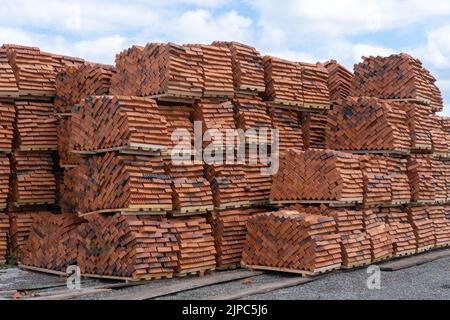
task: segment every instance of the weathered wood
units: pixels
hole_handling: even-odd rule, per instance
[[[256,271],[239,270],[237,271],[217,272],[209,276],[203,278],[191,279],[179,283],[158,288],[151,288],[147,290],[142,290],[139,292],[115,296],[110,299],[115,300],[147,300],[191,290],[195,289],[220,284],[261,275],[264,273]]]
[[[448,250],[444,250],[426,253],[420,255],[404,258],[394,261],[384,263],[379,266],[382,271],[395,271],[404,269],[420,265],[440,259],[450,257],[450,249],[446,249]]]

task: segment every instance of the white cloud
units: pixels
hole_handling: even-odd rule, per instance
[[[367,56],[388,56],[396,52],[394,49],[387,48],[379,46],[376,46],[368,44],[357,44],[353,46],[353,57],[355,61],[359,61],[363,56],[369,57]]]
[[[412,52],[420,57],[425,61],[437,69],[450,69],[450,24],[444,26],[437,29],[432,30],[427,33],[427,39],[426,43]]]

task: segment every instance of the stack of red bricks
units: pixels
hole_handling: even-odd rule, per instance
[[[354,75],[344,67],[335,60],[330,60],[323,65],[328,71],[329,75],[328,80],[328,86],[330,93],[330,97],[332,101],[336,101],[341,99],[345,99],[348,97],[353,95],[354,79]]]
[[[247,221],[253,216],[265,212],[265,209],[255,208],[250,208],[248,209],[235,209],[220,211],[214,211],[210,216],[210,222],[212,226],[215,239],[216,250],[217,250],[216,260],[218,268],[234,268],[239,266],[241,261],[243,248],[244,247],[247,233]]]
[[[83,273],[138,279],[149,279],[165,277],[171,277],[177,265],[177,252],[179,248],[176,238],[171,229],[171,225],[167,219],[162,217],[141,216],[133,215],[126,216],[119,214],[113,215],[94,215],[86,217],[87,223],[82,224],[79,229],[79,242],[78,265]]]
[[[305,150],[312,149],[326,149],[326,137],[327,123],[328,115],[323,113],[317,112],[303,112],[302,119],[303,138],[304,146]]]
[[[5,264],[6,262],[8,250],[9,225],[9,220],[8,215],[2,213],[1,215],[0,213],[0,265]]]
[[[436,80],[431,76],[430,72],[423,67],[421,62],[407,54],[399,54],[386,57],[364,57],[363,62],[355,66],[355,94],[361,96],[369,96],[387,99],[411,99],[432,105],[432,111],[442,111],[443,105],[443,101],[440,91],[435,84]]]
[[[308,214],[304,212],[283,210],[277,212],[273,212],[257,215],[250,219],[247,226],[247,240],[244,248],[242,260],[243,264],[255,268],[259,266],[270,267],[298,273],[312,274],[341,267],[342,261],[341,257],[340,238],[336,228],[336,223],[332,217]]]
[[[362,203],[364,195],[363,190],[363,176],[359,157],[354,155],[333,151],[311,150],[306,151],[290,150],[286,155],[281,158],[279,172],[274,175],[271,196],[272,201],[278,202],[315,201],[326,201],[342,203]]]
[[[393,252],[395,256],[399,256],[410,255],[416,252],[417,245],[414,230],[412,225],[408,220],[408,214],[404,208],[400,207],[392,207],[390,208],[380,208],[380,212],[386,217],[386,221],[390,228],[393,248]]]
[[[432,220],[434,229],[434,234],[437,247],[446,246],[450,245],[450,220],[446,218],[446,211],[444,206],[430,206],[426,208],[428,215],[429,219]]]
[[[406,122],[406,111],[394,104],[375,98],[361,97],[359,98],[351,97],[344,100],[339,100],[333,107],[329,113],[327,129],[327,147],[339,150],[390,150],[388,151],[407,153],[411,149],[410,132]]]
[[[383,212],[377,209],[365,209],[364,212],[364,219],[365,229],[369,237],[371,243],[371,247],[372,261],[378,261],[387,259],[393,256],[393,242],[391,234],[390,226],[386,222],[386,217]]]
[[[0,49],[0,99],[11,99],[15,98],[19,96],[19,91],[17,83],[13,69],[8,60],[7,51],[3,46]]]
[[[422,206],[420,207],[413,206],[408,208],[408,217],[409,221],[413,228],[416,240],[417,250],[418,252],[422,252],[431,248],[435,247],[436,241],[434,233],[434,225],[433,220],[430,219],[427,212],[427,208]]]
[[[74,145],[76,150],[85,151],[99,151],[114,148],[139,148],[160,151],[166,151],[169,140],[166,121],[164,117],[160,114],[155,101],[150,99],[134,97],[114,96],[94,96],[84,99],[78,111],[73,113],[72,120],[74,122],[73,135]]]
[[[65,272],[67,267],[71,265],[76,265],[78,253],[78,231],[77,229],[83,220],[74,215],[56,215],[48,213],[42,213],[33,217],[33,223],[28,241],[24,247],[23,263],[26,265]]]
[[[275,107],[271,107],[270,112],[271,117],[274,128],[278,130],[279,146],[279,153],[282,154],[286,152],[290,149],[297,149],[302,150],[304,146],[303,138],[300,112],[293,110],[289,110]]]
[[[133,210],[147,209],[149,211],[159,211],[163,212],[172,210],[171,181],[170,177],[165,174],[163,157],[150,157],[142,155],[120,154],[109,152],[104,154],[91,156],[83,161],[79,166],[70,170],[67,174],[73,175],[73,179],[64,179],[66,203],[72,204],[76,212],[86,213],[106,210],[110,211]],[[75,185],[67,185],[71,182]]]
[[[343,266],[349,268],[369,264],[372,256],[371,243],[368,235],[364,228],[364,211],[351,208],[330,208],[324,205],[317,206],[309,206],[305,209],[308,214],[322,214],[331,217],[335,220],[337,231],[340,236],[341,253]]]
[[[75,149],[72,137],[75,125],[71,118],[73,113],[80,109],[80,103],[89,96],[94,95],[107,95],[110,93],[111,79],[115,73],[115,69],[113,66],[89,63],[85,63],[80,65],[67,68],[58,73],[56,80],[56,88],[57,94],[55,98],[55,108],[58,115],[57,135],[58,137],[58,150],[61,167],[68,168],[78,165],[80,158],[71,152]]]
[[[211,45],[221,47],[228,48],[230,51],[232,59],[232,67],[234,83],[235,88],[240,91],[248,91],[260,93],[265,92],[265,83],[263,61],[259,52],[254,48],[247,45],[236,42],[226,42],[216,41]]]

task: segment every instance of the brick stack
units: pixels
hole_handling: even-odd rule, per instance
[[[279,171],[273,178],[273,182],[271,196],[271,201],[280,202],[280,201],[295,202],[302,200],[313,201],[327,201],[343,203],[361,203],[363,200],[363,177],[358,156],[332,151],[311,150],[307,151],[290,150],[286,155],[281,158]]]
[[[0,102],[0,151],[7,153],[11,152],[12,148],[14,133],[15,110],[14,106],[8,103],[4,103]]]
[[[98,96],[103,95],[108,95],[110,91],[112,77],[116,74],[115,67],[108,65],[88,63],[83,64],[76,67],[67,68],[57,74],[56,83],[56,88],[57,94],[55,98],[55,107],[58,113],[63,114],[70,114],[74,106],[78,104],[84,99],[89,96],[94,95]]]
[[[14,202],[16,206],[50,204],[55,204],[56,198],[56,184],[54,172],[54,162],[51,154],[47,153],[24,153],[16,151],[12,155],[11,161],[12,163],[12,170],[11,193],[10,197],[12,202]]]
[[[450,245],[450,220],[446,218],[446,212],[444,206],[430,206],[426,208],[428,215],[429,219],[433,222],[434,232],[435,239],[437,247],[441,247]]]
[[[415,103],[401,102],[397,102],[396,105],[407,111],[407,122],[410,130],[410,134],[412,146],[412,150],[419,152],[432,152],[432,147],[431,132],[432,124],[430,116],[431,112],[431,107],[426,105]]]
[[[394,104],[379,99],[363,97],[357,98],[352,97],[345,100],[341,100],[337,102],[329,113],[327,131],[327,146],[332,149],[343,150],[386,150],[397,152],[406,153],[411,149],[410,132],[406,124],[406,112]]]
[[[265,89],[264,71],[262,58],[259,52],[253,47],[236,42],[225,42],[217,41],[212,44],[214,46],[230,48],[232,60],[232,68],[233,72],[234,86],[237,90],[257,92],[263,93]]]
[[[302,150],[304,145],[302,134],[303,129],[301,123],[301,119],[300,114],[298,111],[282,109],[282,108],[271,107],[270,111],[273,127],[278,130],[279,136],[279,153],[283,154],[290,149],[297,149]]]
[[[389,224],[386,223],[386,218],[385,213],[377,209],[371,210],[367,208],[364,212],[364,218],[365,230],[369,237],[371,243],[371,247],[372,261],[376,262],[390,258],[393,254],[393,241]]]
[[[138,95],[143,78],[143,73],[141,73],[141,67],[140,61],[145,47],[135,45],[127,49],[116,55],[116,60],[115,58],[117,72],[112,76],[111,81],[110,94],[116,95],[133,96]]]
[[[9,219],[7,215],[2,213],[1,215],[0,213],[0,265],[2,265],[6,263],[7,256],[8,250],[9,228]]]
[[[265,71],[266,83],[266,95],[269,101],[270,101],[274,104],[287,105],[301,108],[304,104],[303,88],[302,83],[302,67],[298,63],[268,56],[263,57],[263,63]]]
[[[302,117],[303,139],[305,149],[326,149],[326,141],[327,119],[327,114],[316,112],[303,112]]]
[[[431,127],[429,127],[430,132],[431,136],[433,156],[437,158],[448,159],[450,156],[450,147],[449,143],[450,143],[447,139],[447,134],[443,126],[442,121],[442,117],[436,115],[432,115],[428,118],[430,118]]]
[[[338,234],[340,235],[341,239],[340,246],[341,244],[342,264],[348,268],[369,264],[371,261],[371,243],[368,235],[364,229],[364,213],[362,210],[358,210],[347,208],[332,209],[322,205],[319,207],[307,207],[306,212],[310,214],[321,214],[331,217],[335,220]]]
[[[135,148],[147,150],[164,151],[167,149],[168,141],[168,136],[166,120],[160,113],[154,100],[144,98],[116,96],[95,96],[87,98],[83,101],[78,111],[73,113],[72,120],[74,123],[73,138],[75,149],[82,151],[95,151],[114,148]]]
[[[417,246],[417,251],[420,252],[431,249],[431,248],[435,247],[436,241],[434,234],[434,226],[433,221],[429,218],[426,207],[410,207],[407,209],[409,221],[413,228],[416,240]]]
[[[333,218],[319,215],[310,215],[297,211],[284,211],[261,214],[250,219],[247,226],[248,230],[247,238],[243,253],[243,264],[249,266],[258,266],[273,267],[294,272],[315,273],[340,267],[342,262],[339,236],[336,230],[336,224]]]
[[[73,175],[73,179],[64,179],[65,189],[64,197],[67,198],[67,203],[72,203],[77,212],[86,213],[96,211],[115,211],[119,212],[123,209],[128,210],[142,210],[163,212],[172,210],[171,179],[165,174],[163,158],[138,155],[117,154],[112,151],[104,154],[91,156],[83,160],[81,164],[67,173]]]
[[[408,220],[408,214],[404,208],[400,207],[393,207],[389,208],[380,208],[380,212],[386,216],[386,221],[389,226],[391,233],[393,248],[394,256],[399,256],[410,255],[416,252],[417,245],[413,227]]]
[[[355,66],[355,94],[362,96],[369,96],[387,99],[409,99],[432,105],[433,111],[441,111],[442,107],[439,89],[435,85],[435,80],[430,74],[428,70],[424,69],[421,62],[406,54],[399,54],[388,57],[363,57],[363,62]]]
[[[167,277],[171,277],[177,265],[177,252],[179,248],[176,237],[171,230],[172,226],[166,218],[160,217],[143,216],[114,214],[116,215],[94,215],[85,217],[89,221],[79,227],[79,242],[78,265],[83,273],[119,277],[124,277],[139,280]]]
[[[387,162],[388,170],[391,181],[391,196],[393,205],[408,204],[411,200],[411,191],[409,183],[408,174],[408,168],[407,166],[408,160],[404,158],[392,157],[385,157]]]
[[[344,67],[335,60],[332,60],[325,63],[324,66],[328,71],[329,75],[328,80],[328,87],[330,94],[330,98],[333,102],[341,99],[345,99],[353,94],[352,93],[354,82],[354,75]]]
[[[34,217],[33,222],[33,226],[30,233],[29,238],[24,248],[24,254],[23,263],[26,265],[65,272],[68,265],[76,265],[78,253],[78,234],[77,229],[84,221],[73,215],[65,215],[39,214]]]
[[[234,96],[233,72],[232,67],[232,56],[229,48],[210,45],[186,45],[186,47],[199,52],[203,58],[202,63],[203,85],[203,97],[215,97],[230,98]]]
[[[436,194],[436,190],[433,175],[432,160],[430,156],[421,154],[414,154],[409,157],[408,162],[408,175],[410,183],[412,194],[412,198],[415,202],[424,204],[429,203],[434,203]]]
[[[136,88],[137,92],[132,94],[139,96],[157,96],[163,100],[164,98],[173,99],[188,99],[201,98],[203,91],[203,56],[201,52],[188,47],[179,46],[172,43],[164,44],[151,43],[146,45],[137,61],[140,67],[135,70],[138,72],[137,79],[142,79],[141,85]],[[135,77],[130,74],[130,78]]]
[[[329,75],[328,71],[324,66],[319,63],[316,64],[300,63],[301,69],[301,80],[303,88],[302,90],[303,94],[303,101],[304,103],[303,108],[310,109],[323,109],[328,110],[330,107],[330,93],[328,87],[328,83]]]
[[[248,221],[252,216],[265,212],[265,209],[253,208],[248,209],[236,209],[220,211],[214,211],[210,217],[210,221],[215,239],[215,244],[217,253],[216,258],[217,266],[222,269],[239,267],[242,256],[242,251],[245,244],[247,230],[246,226]]]
[[[183,275],[194,272],[199,273],[215,269],[216,265],[215,257],[216,253],[214,239],[212,232],[211,225],[207,223],[206,218],[202,217],[192,217],[188,218],[180,218],[169,221],[173,226],[173,231],[178,242],[179,250],[176,271],[181,275]]]
[[[197,165],[189,161],[186,163],[173,163],[173,161],[169,161],[165,167],[165,172],[171,177],[172,181],[171,187],[172,189],[172,198],[174,214],[203,214],[213,209],[213,197],[209,181],[204,176],[202,164]]]
[[[360,157],[364,184],[364,199],[363,203],[365,207],[379,206],[385,204],[390,204],[392,201],[392,188],[391,186],[392,182],[389,170],[387,158],[380,156],[366,155]]]
[[[13,69],[9,63],[6,49],[2,47],[0,49],[0,100],[17,98],[19,95],[19,91]]]
[[[10,213],[10,242],[12,251],[16,254],[16,259],[21,260],[24,254],[23,250],[28,240],[31,230],[33,223],[33,218],[40,215],[49,213],[48,211],[34,212],[29,213],[25,210],[21,210],[23,211]]]
[[[16,101],[15,105],[16,109],[16,118],[15,129],[16,133],[15,146],[17,151],[38,151],[57,150],[58,145],[57,140],[57,121],[52,103],[42,102],[20,101]]]
[[[268,105],[259,98],[240,98],[232,100],[235,108],[236,127],[246,132],[247,143],[256,143],[258,142],[271,144],[271,136],[272,122],[268,110]],[[264,134],[264,130],[268,131]],[[247,130],[249,130],[255,131],[253,132]]]

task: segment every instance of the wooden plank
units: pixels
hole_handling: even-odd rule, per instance
[[[92,289],[70,290],[65,290],[68,291],[64,293],[60,293],[52,295],[36,297],[24,299],[25,300],[66,300],[83,296],[89,295],[93,295],[101,293],[103,293],[111,291],[111,289],[98,289],[94,288]]]
[[[31,271],[48,274],[56,275],[61,277],[65,277],[68,275],[66,274],[68,273],[54,270],[40,268],[31,266],[28,266],[21,264],[18,265],[19,268],[24,270]]]
[[[199,288],[233,281],[260,275],[264,273],[258,272],[242,270],[236,271],[215,273],[210,276],[203,278],[197,278],[171,285],[169,285],[159,288],[150,288],[144,291],[116,296],[111,298],[113,300],[148,300],[163,296],[174,294]]]
[[[246,297],[258,294],[262,294],[290,287],[301,285],[319,279],[317,278],[312,278],[294,277],[296,278],[273,282],[271,283],[265,284],[252,288],[241,290],[237,292],[229,293],[212,297],[207,300],[237,300]]]
[[[399,260],[388,262],[380,265],[381,271],[395,271],[412,267],[420,265],[440,259],[450,257],[450,249],[446,249],[448,250],[443,250],[426,253],[419,255],[406,258]]]
[[[299,274],[305,277],[312,277],[325,273],[337,270],[341,268],[341,264],[335,264],[330,266],[317,269],[313,271],[301,270],[286,268],[271,267],[267,266],[251,265],[246,265],[242,264],[242,266],[251,270],[256,270],[269,271],[287,273]]]

